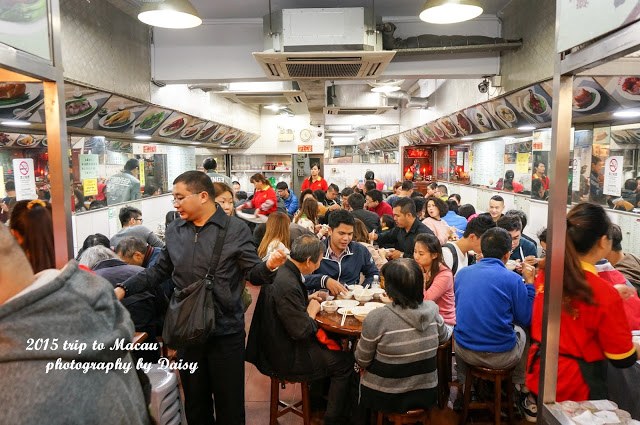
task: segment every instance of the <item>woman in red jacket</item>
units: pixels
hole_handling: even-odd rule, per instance
[[[254,184],[255,191],[252,199],[241,205],[236,208],[239,213],[242,209],[249,208],[255,209],[255,218],[263,218],[262,222],[266,222],[267,216],[271,213],[277,210],[277,199],[275,191],[271,186],[269,180],[265,178],[262,174],[256,173],[250,177],[250,182]]]
[[[301,193],[307,189],[311,189],[313,191],[317,190],[321,190],[325,192],[328,190],[328,184],[319,173],[319,166],[315,163],[311,168],[311,176],[307,179],[304,180],[301,186]]]
[[[581,203],[572,208],[567,217],[567,223],[563,285],[563,307],[561,315],[556,401],[568,400],[579,401],[607,398],[606,377],[606,359],[615,367],[624,368],[633,366],[637,359],[637,347],[633,344],[631,332],[625,316],[622,299],[616,290],[597,274],[595,264],[609,253],[612,245],[609,230],[611,223],[603,208],[594,203]],[[533,394],[538,394],[540,367],[540,342],[542,338],[543,287],[534,300],[531,331],[531,347],[529,351],[526,384]],[[530,396],[522,401],[522,407],[528,420],[535,419],[534,399]]]

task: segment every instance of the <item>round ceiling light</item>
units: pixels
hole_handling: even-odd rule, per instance
[[[423,21],[435,24],[446,24],[462,22],[473,19],[482,14],[483,9],[476,0],[426,0],[419,17]]]
[[[199,16],[197,11],[188,0],[148,0],[143,4],[137,18],[144,23],[153,26],[174,29],[183,29],[196,27],[202,24],[202,20]]]
[[[372,87],[371,92],[380,93],[390,93],[395,92],[400,90],[401,88],[400,86],[392,85],[382,85],[380,86]]]

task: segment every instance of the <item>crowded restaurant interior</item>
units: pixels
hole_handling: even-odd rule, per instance
[[[640,37],[640,0],[593,1],[581,0],[313,0],[0,0],[0,336],[1,424],[63,423],[233,425],[317,424],[340,425],[508,423],[640,425]]]

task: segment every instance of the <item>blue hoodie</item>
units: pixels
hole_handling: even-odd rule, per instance
[[[500,259],[492,258],[485,258],[476,264],[462,269],[455,276],[456,324],[454,330],[455,341],[463,347],[470,350],[496,353],[510,351],[516,345],[516,334],[513,325],[525,327],[530,325],[532,313],[532,308],[535,292],[533,285],[524,283],[521,276],[507,269]]]
[[[321,261],[320,267],[312,274],[305,276],[305,285],[308,290],[314,290],[326,288],[326,282],[329,277],[337,280],[344,285],[360,284],[360,274],[362,273],[365,278],[363,285],[372,283],[374,275],[379,275],[379,271],[371,255],[366,247],[359,243],[353,241],[349,243],[340,261],[335,261],[330,258],[330,238],[327,238],[323,243],[325,247],[325,253]]]

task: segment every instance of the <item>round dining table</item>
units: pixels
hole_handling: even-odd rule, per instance
[[[337,312],[329,313],[322,311],[317,314],[315,319],[319,327],[326,331],[344,336],[347,336],[359,338],[362,330],[362,323],[352,315],[347,315],[343,326],[341,326],[343,316]]]

